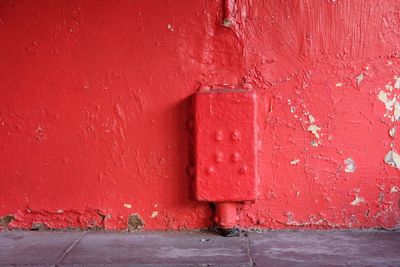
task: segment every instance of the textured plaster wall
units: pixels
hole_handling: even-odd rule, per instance
[[[261,198],[255,203],[241,206],[239,212],[240,226],[263,228],[335,228],[371,227],[400,228],[400,148],[398,127],[400,115],[400,2],[393,0],[320,0],[216,1],[211,0],[195,1],[21,1],[0,0],[0,228],[95,228],[118,229],[183,229],[204,228],[210,225],[211,212],[207,203],[196,202],[190,189],[189,98],[200,86],[254,88],[259,96],[259,137],[262,148],[259,160]]]

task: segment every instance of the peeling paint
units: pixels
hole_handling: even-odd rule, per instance
[[[388,98],[388,94],[386,92],[382,91],[380,91],[378,97],[378,98],[381,102],[385,104],[385,106],[388,111],[392,111],[393,109],[393,107],[396,102],[396,97],[395,97],[391,99]]]
[[[394,118],[397,122],[398,121],[400,120],[400,103],[396,101],[396,103],[394,105]]]
[[[295,159],[291,161],[290,164],[293,165],[297,165],[300,161],[300,159]]]
[[[380,192],[378,196],[378,202],[382,202],[384,200],[384,196],[385,196],[384,192]]]
[[[321,128],[316,125],[312,124],[314,125],[310,125],[307,129],[309,131],[317,138],[320,138],[320,134],[317,132],[321,130]]]
[[[398,192],[389,193],[393,187],[399,188],[398,169],[390,168],[384,159],[389,150],[398,151],[399,140],[394,128],[399,123],[400,77],[400,21],[396,12],[400,7],[400,1],[336,1],[334,5],[326,1],[230,1],[236,6],[225,28],[222,24],[225,17],[221,1],[181,1],[179,5],[163,0],[154,5],[141,1],[107,3],[99,0],[95,5],[79,0],[66,4],[45,1],[39,3],[28,1],[3,1],[0,50],[0,102],[0,148],[1,152],[0,189],[0,216],[11,214],[16,217],[7,225],[11,229],[30,229],[33,224],[42,224],[52,229],[66,228],[124,230],[131,218],[130,229],[145,228],[140,217],[130,217],[133,211],[147,216],[146,229],[204,229],[210,226],[212,214],[208,204],[194,201],[190,189],[191,176],[184,171],[191,165],[188,122],[190,118],[190,96],[203,84],[210,88],[239,88],[252,85],[260,100],[259,120],[260,160],[258,165],[260,181],[260,198],[250,205],[244,204],[238,215],[240,226],[274,229],[298,229],[367,228],[372,227],[399,228]],[[354,186],[359,186],[364,198],[372,201],[369,205],[350,206],[357,191],[345,196]],[[344,160],[351,155],[356,161],[356,172],[346,173]],[[399,167],[398,152],[388,156],[388,164]],[[156,201],[163,209],[155,220],[150,218]],[[380,192],[385,192],[385,199],[376,204]],[[297,158],[301,160],[296,167],[289,163]],[[131,200],[134,195],[133,209],[125,207]],[[285,212],[289,209],[292,214],[289,224]]]
[[[315,123],[315,119],[310,113],[309,116],[309,120],[311,124],[314,124]]]
[[[390,190],[390,193],[394,193],[399,192],[399,188],[395,186],[392,186]]]
[[[337,82],[335,86],[338,87],[342,87],[343,85],[343,83],[339,82],[338,83]]]
[[[128,203],[125,203],[124,206],[125,208],[130,209],[132,208],[132,205]]]
[[[13,221],[14,217],[15,216],[9,215],[5,216],[0,217],[0,230],[4,230],[8,229],[10,223]]]
[[[354,173],[356,169],[355,163],[353,159],[352,158],[348,158],[344,160],[345,168],[344,172],[345,171],[347,173]]]
[[[51,229],[46,225],[46,224],[38,222],[34,222],[33,224],[32,222],[32,225],[30,229],[32,231],[47,231]]]
[[[388,164],[393,167],[400,169],[400,157],[396,151],[392,150],[385,155],[384,162]]]
[[[319,145],[319,144],[316,140],[312,140],[310,143],[311,146],[314,147],[318,147]]]
[[[398,77],[394,77],[395,81],[394,87],[397,89],[400,89],[400,78]]]
[[[390,127],[389,134],[392,138],[393,137],[395,136],[396,131],[396,127],[392,127],[391,129]]]
[[[13,215],[13,219],[9,226],[10,229],[29,229],[33,230],[56,229],[72,229],[76,228],[97,230],[105,228],[106,221],[109,217],[99,210],[93,209],[89,209],[83,212],[67,210],[57,210],[52,212],[33,210],[29,208],[24,211],[20,210]]]
[[[153,218],[157,217],[158,215],[158,211],[153,211],[150,217]]]
[[[393,88],[399,89],[398,88],[400,83],[398,79],[398,78],[395,77],[395,86],[393,87],[390,81],[385,87],[386,91],[380,90],[378,96],[378,98],[381,102],[385,104],[386,112],[383,116],[389,118],[392,122],[400,120],[400,103],[398,99],[398,94],[397,92],[393,92]]]
[[[355,196],[355,198],[350,204],[354,206],[358,206],[363,203],[365,203],[365,199],[364,198],[359,196]]]
[[[359,84],[363,81],[364,77],[364,74],[362,73],[356,77],[356,81],[357,85],[361,85]]]
[[[138,214],[133,214],[129,216],[127,224],[127,229],[128,231],[132,231],[139,230],[143,228],[145,224],[141,218]]]

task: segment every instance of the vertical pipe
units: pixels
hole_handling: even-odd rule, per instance
[[[237,214],[236,203],[232,202],[218,202],[220,203],[215,203],[215,215],[214,220],[215,222],[218,226],[219,227],[223,229],[234,229],[237,223]]]
[[[234,14],[235,0],[224,0],[223,5],[224,16],[223,23],[224,26],[229,27],[232,25],[233,21]]]

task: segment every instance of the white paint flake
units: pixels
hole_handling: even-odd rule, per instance
[[[157,211],[153,211],[151,215],[151,218],[154,218],[158,216],[158,212]]]
[[[344,162],[346,166],[344,171],[347,173],[354,173],[356,169],[355,163],[353,159],[351,157],[346,159],[345,158]]]
[[[392,137],[394,137],[396,132],[396,127],[392,127],[389,131],[389,135]]]
[[[299,159],[295,159],[291,161],[290,164],[292,165],[296,165],[301,161]]]
[[[320,127],[315,124],[316,120],[314,116],[308,112],[305,112],[304,116],[308,116],[308,120],[311,125],[308,126],[307,130],[311,132],[317,139],[320,138],[320,135],[318,131],[322,130],[321,129]]]
[[[393,167],[400,169],[400,157],[395,150],[390,150],[386,155],[384,159],[384,162],[388,164]]]
[[[321,128],[314,124],[310,125],[307,129],[309,131],[317,138],[320,138],[320,136],[318,132],[319,130],[320,132]]]
[[[358,86],[362,81],[364,78],[364,74],[362,73],[356,77],[356,82]]]
[[[396,102],[396,96],[395,96],[391,99],[388,98],[388,94],[386,92],[382,91],[380,91],[378,97],[379,100],[384,103],[386,108],[388,111],[392,111],[393,109],[393,107]]]
[[[310,114],[308,115],[310,123],[313,124],[315,123],[315,118]]]
[[[132,205],[128,203],[125,203],[124,206],[125,208],[130,209],[132,208]]]
[[[394,105],[394,118],[397,122],[398,121],[400,120],[400,103],[396,101]]]
[[[390,190],[390,193],[395,193],[400,191],[399,188],[395,187],[397,186],[392,186]]]
[[[389,83],[384,87],[388,90],[386,92],[382,90],[378,93],[378,98],[381,102],[385,104],[386,112],[383,117],[388,117],[392,122],[400,120],[400,103],[397,98],[399,96],[395,95],[391,96],[393,87]]]
[[[343,85],[343,83],[339,82],[337,84],[336,82],[336,87],[342,87]]]
[[[400,89],[400,78],[396,77],[394,77],[395,81],[394,88],[399,89]]]
[[[173,26],[170,24],[167,25],[168,31],[169,29],[172,33],[174,31]]]
[[[355,200],[350,203],[350,204],[354,206],[358,206],[363,203],[365,203],[365,199],[364,198],[359,196],[355,196]]]
[[[393,85],[392,87],[391,82],[390,82],[386,85],[385,86],[386,90],[390,91],[390,94],[393,90]]]

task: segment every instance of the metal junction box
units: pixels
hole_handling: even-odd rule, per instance
[[[195,159],[196,169],[195,192],[197,200],[212,202],[245,201],[255,200],[257,196],[257,171],[256,126],[257,98],[255,92],[243,90],[209,90],[211,91],[200,92],[195,95]]]

